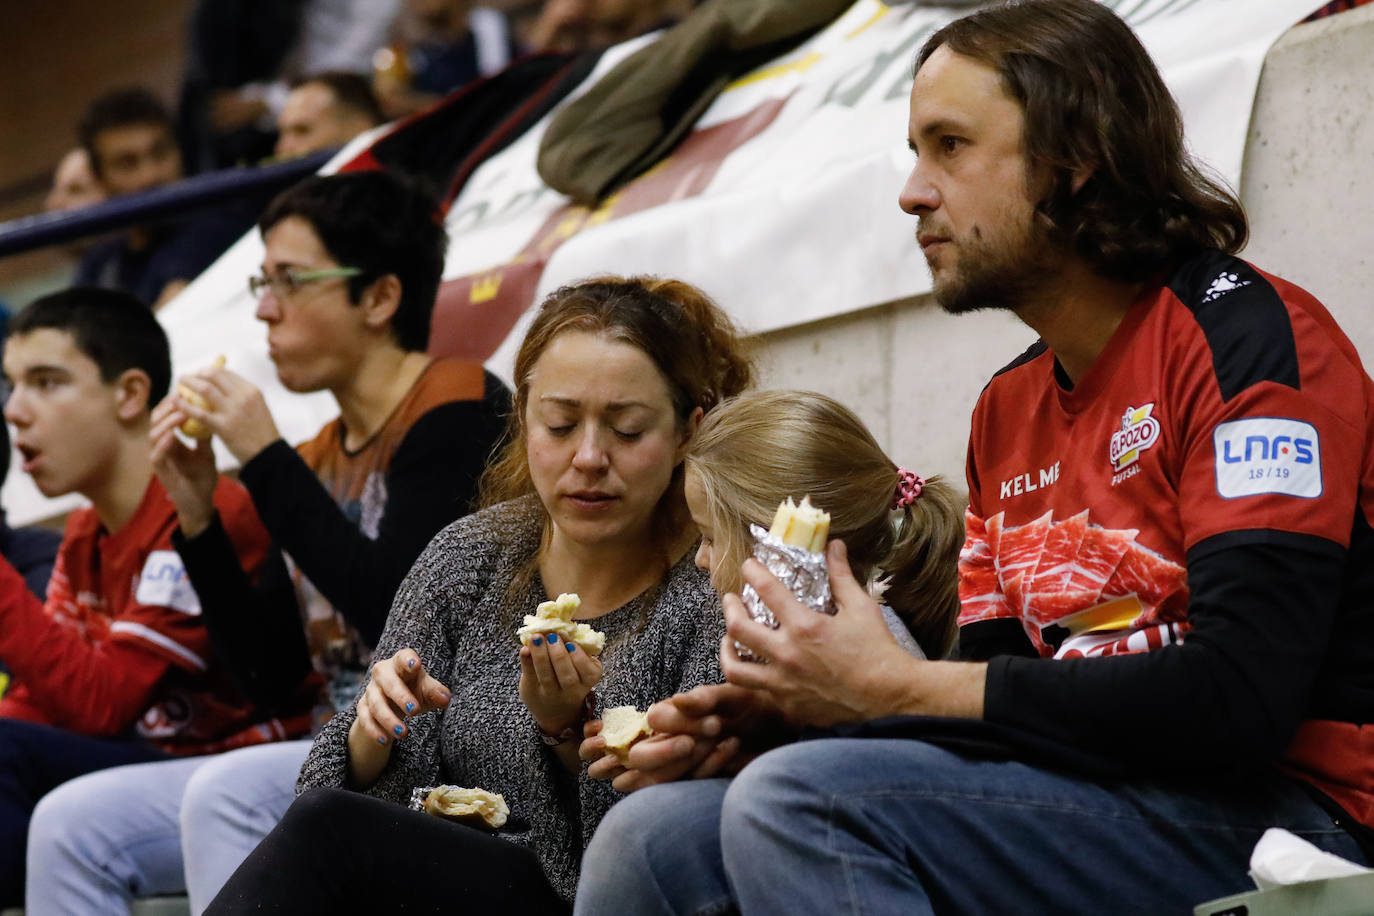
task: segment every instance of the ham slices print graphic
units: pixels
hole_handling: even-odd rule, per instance
[[[1046,657],[1068,658],[1148,651],[1180,640],[1185,631],[1188,594],[1185,569],[1137,542],[1138,529],[1108,529],[1090,523],[1088,509],[1056,523],[1050,513],[1018,527],[1003,527],[1002,512],[985,520],[966,510],[966,539],[959,562],[960,625],[1000,618],[1019,618],[1037,652]]]

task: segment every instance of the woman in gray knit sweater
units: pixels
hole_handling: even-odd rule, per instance
[[[682,459],[705,410],[749,385],[753,369],[729,320],[699,290],[670,280],[605,278],[558,290],[541,305],[517,356],[510,443],[484,478],[484,510],[444,529],[423,553],[396,595],[371,674],[354,710],[337,715],[318,737],[300,776],[301,798],[228,883],[208,913],[350,911],[377,905],[537,913],[566,911],[574,895],[582,849],[617,796],[606,782],[587,779],[576,750],[585,723],[610,706],[647,704],[719,678],[718,649],[724,626],[707,575],[692,565],[696,535],[682,493]],[[415,788],[447,783],[502,793],[510,809],[509,822],[495,836],[403,809]],[[607,645],[598,658],[552,634],[521,648],[514,631],[539,602],[567,591],[582,597],[576,618],[605,633]]]

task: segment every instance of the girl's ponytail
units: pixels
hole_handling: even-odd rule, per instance
[[[889,554],[879,565],[888,581],[883,599],[902,619],[930,658],[940,658],[948,653],[955,639],[959,606],[957,583],[957,561],[964,538],[962,500],[940,477],[931,477],[912,488],[902,476],[902,469],[898,469],[894,488],[899,495],[895,502],[902,502],[902,486],[918,491],[907,505],[897,507],[901,515],[895,540]]]

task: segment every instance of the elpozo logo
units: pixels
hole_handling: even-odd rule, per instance
[[[1281,494],[1314,499],[1323,493],[1320,443],[1317,430],[1311,423],[1288,418],[1258,417],[1221,423],[1213,430],[1217,492],[1226,499],[1262,494]]]
[[[1109,448],[1109,455],[1114,471],[1119,472],[1137,462],[1143,452],[1153,446],[1159,439],[1161,428],[1159,421],[1151,415],[1154,407],[1154,402],[1138,407],[1128,407],[1123,414],[1121,420],[1121,429],[1112,435]]]

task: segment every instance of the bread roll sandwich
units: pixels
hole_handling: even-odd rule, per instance
[[[628,755],[631,747],[641,739],[654,733],[647,721],[647,712],[641,712],[633,706],[617,706],[606,710],[602,717],[603,726],[601,733],[607,751],[615,755],[622,765],[628,765]]]
[[[509,809],[502,795],[477,788],[469,788],[443,785],[431,789],[424,800],[423,809],[426,813],[472,826],[496,829],[504,825],[509,815]]]
[[[801,504],[795,504],[790,496],[784,502],[780,503],[768,533],[790,546],[806,548],[810,553],[824,553],[830,520],[830,515],[812,505],[808,496],[804,496]]]
[[[584,623],[575,622],[572,617],[580,607],[580,598],[577,594],[565,593],[559,595],[557,599],[539,604],[534,615],[524,615],[524,624],[516,631],[522,645],[528,645],[532,637],[554,633],[564,640],[574,643],[591,655],[599,655],[604,647],[605,635]]]
[[[835,608],[831,594],[825,550],[829,531],[830,515],[812,505],[809,496],[804,496],[799,505],[789,497],[779,505],[769,531],[752,524],[750,529],[755,538],[753,553],[803,605],[822,613],[835,614]],[[775,629],[779,626],[774,615],[751,585],[745,583],[740,591],[741,599],[753,619]],[[763,661],[740,642],[734,644],[742,660]]]
[[[179,427],[180,431],[189,437],[202,440],[212,437],[212,431],[196,418],[188,418]],[[177,387],[178,394],[185,400],[202,410],[208,409],[209,405],[202,396],[184,384],[179,383]],[[223,355],[218,355],[211,365],[211,369],[219,369],[224,367],[226,360]]]

